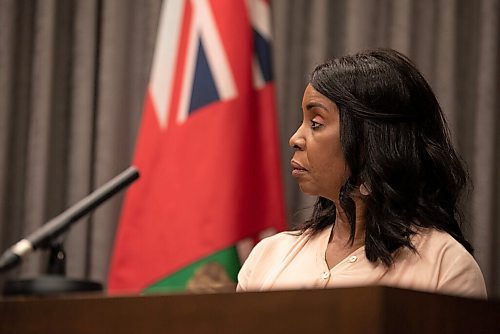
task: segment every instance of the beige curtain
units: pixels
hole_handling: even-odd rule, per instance
[[[148,79],[161,0],[0,0],[0,245],[2,250],[78,200],[122,170],[130,163],[140,118],[145,87]],[[474,186],[464,206],[469,222],[466,232],[476,249],[475,255],[482,268],[491,295],[500,297],[500,229],[495,222],[500,215],[499,135],[494,131],[500,124],[496,111],[500,106],[500,51],[500,0],[273,0],[274,50],[275,77],[278,95],[283,167],[288,218],[291,225],[307,216],[312,199],[302,195],[289,175],[289,158],[288,139],[300,121],[300,103],[307,76],[315,65],[331,57],[370,47],[391,47],[403,52],[415,61],[434,89],[447,116],[455,143],[468,165]],[[89,218],[79,223],[65,236],[69,276],[105,281],[121,200],[120,196],[102,206]],[[38,275],[44,270],[45,260],[43,254],[31,254],[21,267],[0,278]]]

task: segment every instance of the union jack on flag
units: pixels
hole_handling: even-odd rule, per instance
[[[209,265],[218,265],[230,280],[235,280],[238,269],[237,258],[234,245],[243,239],[255,236],[270,227],[280,231],[284,226],[284,216],[278,145],[276,114],[270,55],[271,31],[269,2],[262,0],[167,0],[162,9],[150,81],[146,97],[142,122],[138,138],[134,162],[141,172],[141,179],[127,193],[116,238],[109,279],[110,291],[137,291],[158,287],[178,290],[190,287]]]
[[[236,97],[238,93],[234,76],[209,0],[179,1],[167,1],[166,15],[163,26],[159,33],[164,43],[160,43],[154,58],[150,89],[157,106],[156,111],[159,123],[163,126],[167,126],[169,119],[169,111],[172,110],[174,119],[179,123],[185,122],[188,115],[208,104],[217,101],[225,101]],[[271,62],[270,51],[271,31],[269,2],[261,0],[250,0],[246,2],[252,30],[254,47],[252,60],[253,78],[253,86],[260,89],[267,83],[271,81]],[[172,99],[173,86],[176,82],[179,86],[179,100]],[[180,32],[175,34],[172,30]]]

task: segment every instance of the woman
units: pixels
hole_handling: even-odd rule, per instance
[[[372,50],[350,56],[334,59],[316,68],[304,93],[302,105],[303,122],[289,141],[295,152],[291,162],[292,172],[303,192],[318,196],[311,218],[294,232],[284,232],[263,240],[255,247],[239,273],[238,291],[273,289],[385,285],[472,297],[486,297],[486,289],[480,269],[472,256],[472,247],[465,239],[460,229],[461,218],[458,202],[467,182],[467,173],[451,144],[445,119],[434,94],[424,78],[407,58],[394,50]]]

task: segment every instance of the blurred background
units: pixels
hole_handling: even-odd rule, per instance
[[[131,162],[150,70],[162,0],[0,0],[0,247],[2,251],[125,169]],[[456,147],[466,162],[474,185],[463,204],[468,223],[464,230],[476,250],[475,256],[481,267],[491,296],[500,297],[500,192],[500,135],[495,131],[500,125],[500,23],[500,0],[272,0],[274,42],[273,57],[279,116],[280,143],[288,222],[290,226],[307,216],[313,200],[301,194],[290,176],[288,139],[301,120],[300,104],[309,73],[318,64],[330,58],[372,47],[390,47],[402,52],[413,60],[432,86],[446,115]],[[101,206],[94,214],[78,224],[65,236],[69,276],[105,282],[121,205],[122,195]],[[21,266],[0,278],[36,276],[44,271],[46,261],[43,254],[30,254]]]

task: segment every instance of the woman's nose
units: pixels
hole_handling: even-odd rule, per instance
[[[296,150],[303,150],[305,142],[303,138],[300,133],[302,126],[298,128],[294,134],[290,137],[289,142],[290,147],[294,148]]]

